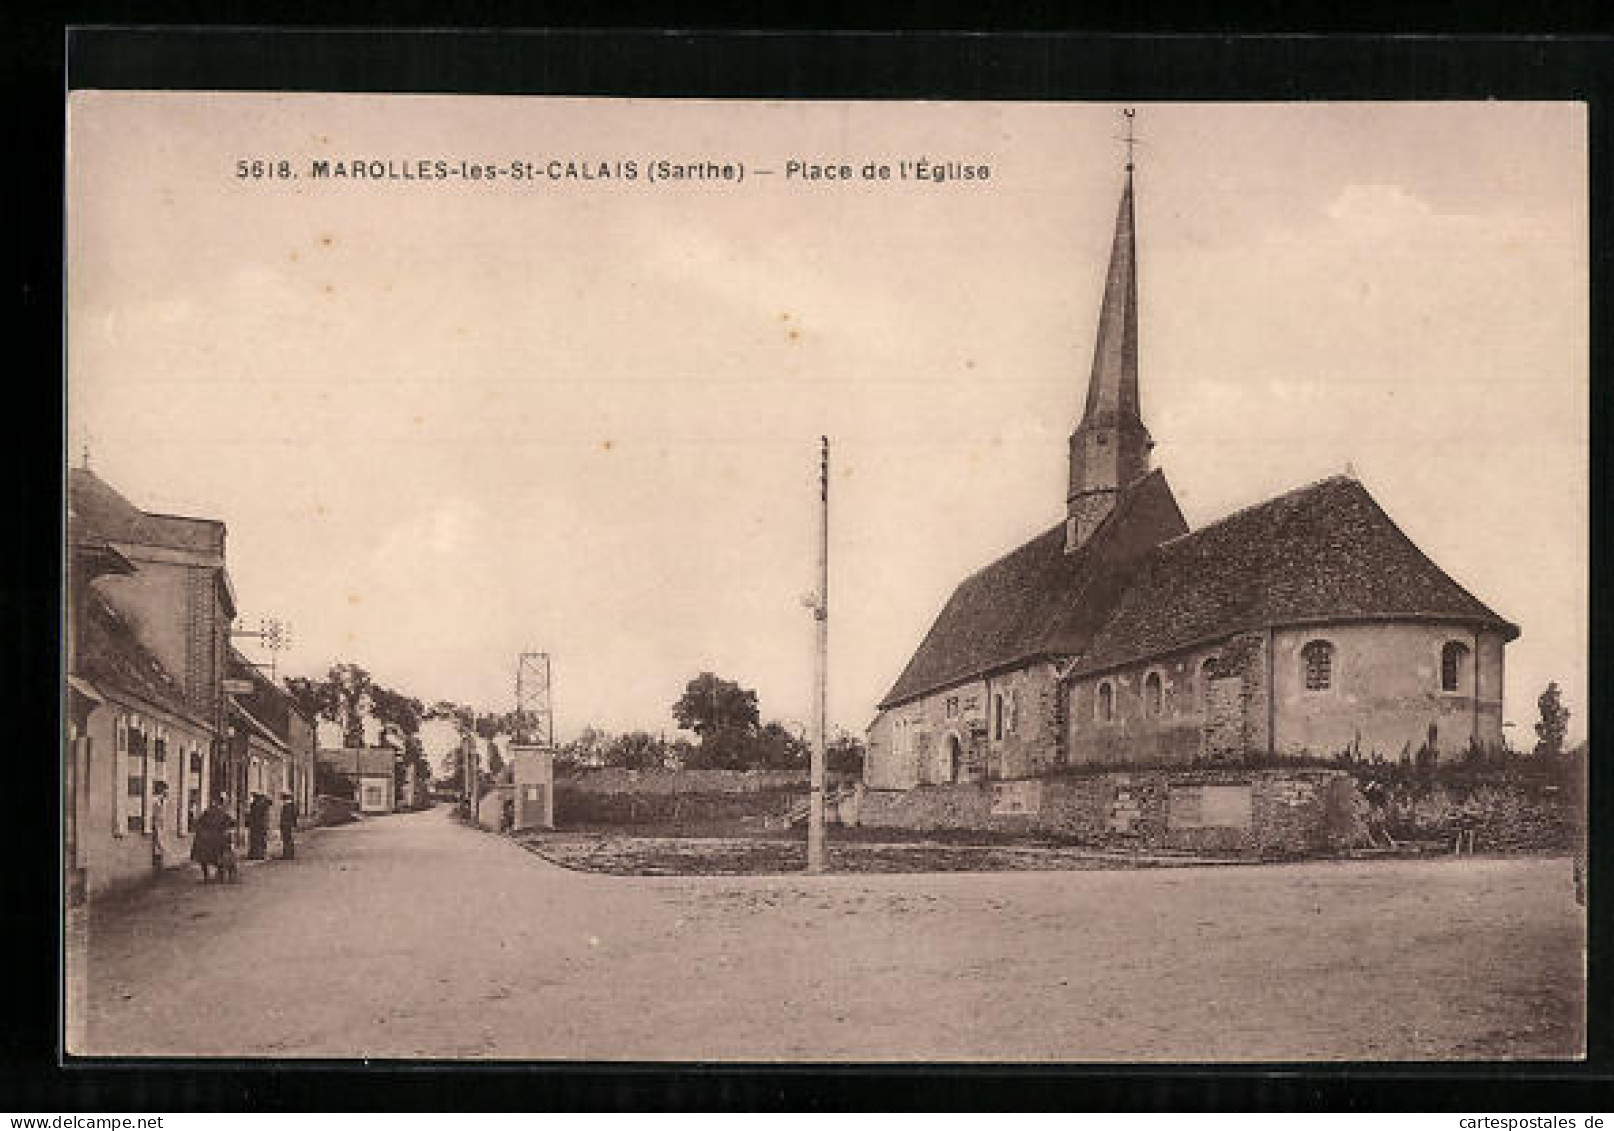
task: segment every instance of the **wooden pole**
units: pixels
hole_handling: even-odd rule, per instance
[[[825,871],[824,810],[827,710],[828,555],[829,440],[821,437],[820,510],[820,533],[818,563],[818,587],[814,609],[816,629],[814,707],[814,739],[811,758],[807,869],[811,874]]]

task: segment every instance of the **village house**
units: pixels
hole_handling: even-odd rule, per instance
[[[316,726],[284,690],[262,674],[261,670],[232,646],[227,664],[230,681],[232,764],[237,775],[231,788],[234,795],[248,798],[255,791],[273,800],[272,827],[278,827],[282,791],[292,793],[302,825],[312,822]]]
[[[68,577],[66,785],[66,878],[69,895],[76,899],[152,873],[151,838],[155,828],[159,782],[168,790],[162,830],[169,862],[186,858],[194,822],[212,789],[225,780],[223,668],[235,603],[224,561],[225,527],[220,521],[143,513],[86,468],[73,468],[68,475]]]
[[[389,747],[367,747],[321,748],[317,753],[324,792],[329,795],[351,799],[360,812],[372,815],[393,812],[396,804],[395,767],[398,753]]]
[[[1520,633],[1424,556],[1352,475],[1312,483],[1190,532],[1162,471],[1151,467],[1152,441],[1140,409],[1133,167],[1129,160],[1116,221],[1085,404],[1070,442],[1065,520],[960,583],[879,707],[869,730],[865,782],[873,789],[907,789],[915,784],[1033,778],[1062,766],[1216,765],[1298,756],[1452,757],[1472,743],[1497,746],[1502,740],[1504,646]]]

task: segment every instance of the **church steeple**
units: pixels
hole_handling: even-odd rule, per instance
[[[1096,335],[1092,369],[1082,417],[1069,442],[1069,488],[1067,494],[1066,551],[1073,551],[1086,541],[1126,489],[1149,473],[1151,441],[1139,409],[1136,253],[1132,157],[1131,112],[1126,111],[1128,159]]]

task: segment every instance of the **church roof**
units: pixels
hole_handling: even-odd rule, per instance
[[[1088,541],[1066,554],[1064,524],[1046,531],[959,584],[899,678],[880,704],[881,709],[968,679],[1039,657],[1067,657],[1081,652],[1109,614],[1139,556],[1152,545],[1187,529],[1163,474],[1157,470],[1128,490]]]
[[[1440,569],[1394,523],[1357,480],[1342,476],[1330,478],[1249,507],[1192,533],[1162,543],[1138,565],[1136,579],[1076,665],[1076,674],[1090,673],[1253,629],[1275,626],[1359,620],[1441,620],[1496,628],[1511,640],[1519,629],[1496,614]]]

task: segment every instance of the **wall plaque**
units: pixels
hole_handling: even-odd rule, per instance
[[[1251,785],[1172,785],[1169,795],[1168,827],[1172,829],[1199,828],[1251,828],[1253,810]]]
[[[1040,780],[998,782],[993,785],[992,815],[1034,815],[1040,812],[1042,785]]]

